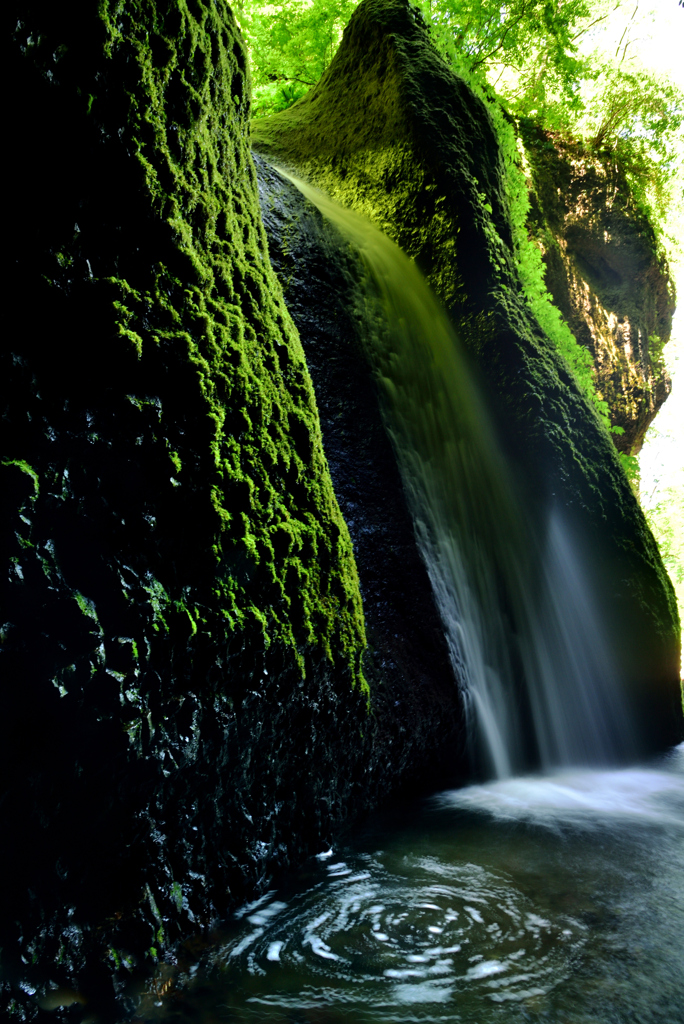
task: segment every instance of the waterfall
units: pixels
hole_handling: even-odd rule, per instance
[[[279,169],[358,252],[372,285],[366,304],[366,355],[379,384],[386,425],[395,447],[422,557],[425,562],[445,631],[454,672],[462,691],[475,770],[503,779],[537,762],[545,769],[563,765],[608,763],[629,757],[634,751],[629,718],[622,704],[613,655],[587,568],[560,509],[550,509],[543,538],[529,526],[541,517],[529,515],[511,479],[488,414],[456,332],[415,264],[373,224],[285,171]]]

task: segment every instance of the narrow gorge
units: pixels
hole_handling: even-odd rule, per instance
[[[487,105],[440,59],[417,10],[404,0],[362,0],[321,82],[291,108],[250,123],[250,77],[245,45],[226,0],[80,0],[64,9],[32,0],[12,6],[10,249],[8,304],[15,310],[2,352],[2,785],[4,905],[0,927],[2,1005],[12,1020],[171,1020],[160,1000],[236,911],[260,933],[220,954],[236,965],[251,942],[273,964],[288,941],[267,932],[281,905],[272,892],[318,854],[320,872],[353,827],[442,789],[459,808],[476,782],[493,802],[525,772],[623,769],[681,743],[680,626],[672,585],[608,431],[529,308],[516,267],[503,162]],[[529,229],[543,248],[549,290],[580,343],[591,348],[620,451],[633,454],[670,387],[660,360],[674,308],[665,266],[649,256],[648,229],[614,199],[622,184],[528,124],[524,135],[533,197]],[[308,930],[292,909],[292,925],[325,960],[335,941]],[[367,913],[388,942],[379,895]],[[355,851],[347,874],[363,875],[366,854]],[[472,901],[488,900],[489,882],[479,874]],[[553,175],[570,181],[562,210]],[[230,1019],[251,1021],[248,996]],[[581,207],[591,187],[600,215]],[[397,980],[405,968],[387,963],[384,977]],[[329,1020],[362,1020],[354,1008]],[[582,927],[566,927],[579,951]]]

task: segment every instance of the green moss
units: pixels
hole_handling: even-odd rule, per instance
[[[43,933],[38,907],[67,935],[72,904],[85,920],[87,892],[102,891],[109,923],[91,942],[144,951],[180,934],[167,883],[179,877],[197,921],[221,912],[288,848],[298,850],[346,808],[346,794],[356,785],[354,771],[329,765],[359,763],[359,753],[346,738],[365,706],[363,613],[351,543],[335,498],[323,450],[314,395],[300,344],[270,265],[248,141],[249,78],[244,48],[226,0],[139,0],[51,5],[32,1],[14,7],[10,77],[18,94],[10,118],[17,156],[12,166],[10,294],[31,316],[0,351],[3,422],[3,505],[8,512],[9,620],[3,627],[9,646],[7,736],[0,757],[11,791],[4,806],[31,808],[22,846],[12,847],[14,878],[27,873],[35,834],[48,836],[37,853],[44,889],[31,904],[20,881],[10,932]],[[155,914],[139,893],[146,878],[161,897],[165,934],[132,925]],[[300,770],[301,736],[317,751],[311,772]],[[202,833],[187,831],[196,795],[202,795]],[[250,858],[256,835],[268,837],[269,863]],[[282,790],[289,810],[275,822],[269,796]],[[240,808],[258,792],[259,808],[245,826]],[[118,940],[112,920],[129,922],[134,938]],[[102,886],[103,863],[116,881]],[[66,881],[53,868],[64,860]]]
[[[125,7],[107,0],[100,5],[104,49],[113,70],[124,60],[135,68],[129,96],[126,130],[138,164],[138,175],[160,229],[173,239],[174,263],[158,262],[150,281],[109,275],[106,282],[114,294],[111,306],[121,342],[131,346],[137,359],[154,358],[154,350],[173,345],[185,353],[189,387],[205,409],[209,475],[204,486],[214,517],[213,553],[217,563],[229,566],[239,551],[263,583],[258,589],[224,577],[218,587],[224,614],[233,622],[257,621],[265,636],[298,651],[302,643],[322,646],[330,658],[348,665],[353,680],[364,685],[359,662],[365,645],[362,608],[350,539],[334,496],[323,452],[315,402],[301,347],[269,265],[247,142],[246,117],[249,82],[240,51],[221,44],[232,18],[225,3],[205,7],[180,1],[161,12],[138,0]],[[168,597],[159,581],[147,585],[157,627],[166,630]],[[187,459],[180,445],[169,452],[176,487]],[[161,326],[149,330],[150,310]],[[292,537],[292,543],[283,548],[282,537]],[[130,396],[139,406],[147,399]]]
[[[171,897],[174,902],[178,913],[182,912],[183,898],[182,888],[178,882],[173,882],[171,888]]]
[[[19,459],[2,459],[2,465],[9,466],[15,466],[23,473],[30,477],[33,483],[33,499],[37,498],[40,493],[40,485],[38,473],[25,460]]]
[[[611,434],[620,454],[629,455],[640,450],[644,434],[670,390],[670,380],[662,357],[662,346],[670,336],[674,302],[673,287],[667,262],[657,251],[654,228],[638,202],[622,159],[616,154],[595,154],[580,141],[543,130],[533,120],[521,119],[516,123],[532,202],[525,226],[543,254],[545,282],[585,353],[587,370],[601,399],[598,412],[612,423]],[[621,326],[627,324],[638,345],[624,346]],[[620,460],[632,482],[634,474],[628,461]]]
[[[591,353],[578,342],[560,311],[553,301],[545,281],[545,271],[540,248],[529,236],[530,186],[521,167],[516,136],[513,126],[498,104],[490,101],[487,108],[496,130],[505,172],[505,184],[516,268],[528,306],[547,336],[551,339],[573,375],[582,393],[594,407],[606,429],[610,428],[608,405],[597,392],[592,372],[593,364]]]
[[[97,615],[94,603],[76,590],[74,593],[74,597],[78,606],[83,614],[97,623],[98,621]]]

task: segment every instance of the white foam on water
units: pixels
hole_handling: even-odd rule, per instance
[[[258,926],[269,923],[270,919],[283,911],[287,907],[286,903],[279,901],[274,901],[273,903],[261,907],[257,913],[253,913],[247,916],[247,921],[252,924]]]
[[[499,780],[441,793],[433,799],[438,806],[487,813],[498,819],[528,821],[535,824],[559,825],[565,822],[590,826],[626,819],[684,827],[684,774],[679,771],[637,767],[618,770],[605,771],[582,769],[566,770],[542,776],[525,776]]]
[[[466,973],[466,978],[470,980],[483,978],[502,973],[508,970],[509,966],[497,960],[480,962],[468,969]]]
[[[416,1004],[445,1003],[451,1000],[454,990],[454,985],[442,985],[434,981],[427,981],[421,984],[405,984],[394,987],[392,991],[392,999],[399,1004]]]
[[[247,935],[237,944],[233,947],[227,950],[227,956],[231,958],[238,957],[264,933],[264,928],[259,928]]]

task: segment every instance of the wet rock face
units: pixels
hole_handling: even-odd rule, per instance
[[[527,309],[514,265],[504,175],[495,134],[484,104],[447,67],[432,46],[418,14],[405,0],[363,0],[349,23],[337,55],[318,85],[288,110],[253,123],[255,148],[329,193],[333,198],[370,218],[417,261],[446,308],[478,366],[506,448],[522,484],[535,495],[532,504],[541,521],[553,501],[569,508],[581,532],[596,539],[604,555],[600,570],[607,581],[606,599],[624,629],[622,670],[656,745],[681,735],[678,616],[674,594],[653,539],[617,459],[611,439],[581,395],[568,369]]]
[[[395,454],[381,415],[379,393],[367,365],[362,334],[369,330],[364,267],[349,245],[293,185],[256,154],[255,159],[263,220],[268,238],[270,261],[282,284],[285,301],[299,333],[316,396],[326,456],[336,495],[352,538],[362,594],[368,647],[363,668],[370,687],[371,717],[368,726],[374,742],[367,777],[369,792],[379,783],[386,765],[404,786],[409,781],[418,788],[467,769],[461,705],[440,617],[417,542]]]
[[[350,536],[333,489],[312,385],[299,338],[270,263],[248,140],[248,82],[244,49],[226,3],[74,3],[64,10],[38,0],[16,6],[12,57],[14,160],[7,228],[13,260],[7,290],[20,314],[2,354],[2,676],[0,707],[2,796],[3,877],[9,880],[0,930],[5,1008],[24,1019],[71,1001],[120,1020],[128,989],[183,937],[198,933],[237,902],[262,891],[274,874],[321,848],[347,822],[397,789],[436,784],[457,767],[464,748],[459,699],[369,378],[343,328],[348,283],[315,230],[288,242],[296,217],[273,178],[269,187],[271,245],[318,381],[327,456],[364,565],[363,590],[371,625],[368,656],[359,582]],[[323,318],[317,311],[339,289]]]
[[[528,123],[521,128],[532,173],[532,207],[530,226],[544,254],[547,286],[578,341],[591,351],[595,365],[597,389],[609,406],[612,424],[625,432],[614,437],[617,449],[631,455],[640,452],[646,430],[670,392],[671,382],[662,358],[662,349],[669,339],[675,299],[666,264],[656,254],[652,229],[634,207],[626,179],[608,159],[601,161],[584,153],[580,146],[564,142]]]

